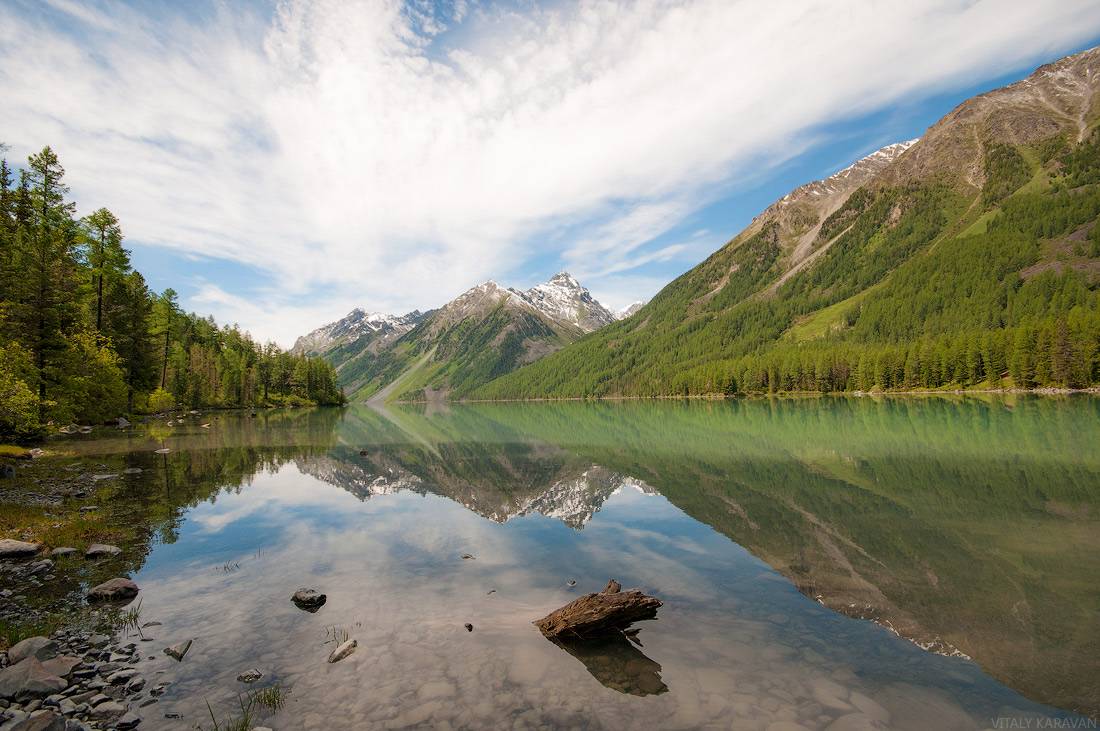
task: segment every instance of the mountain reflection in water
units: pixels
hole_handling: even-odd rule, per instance
[[[929,399],[667,403],[470,404],[428,412],[416,406],[271,413],[249,420],[223,414],[212,430],[184,429],[153,437],[173,452],[153,457],[140,439],[118,437],[80,442],[87,452],[147,469],[119,486],[158,543],[139,574],[148,608],[193,601],[194,624],[219,613],[210,576],[184,585],[166,576],[201,557],[211,563],[242,552],[273,531],[285,531],[296,562],[312,549],[318,558],[303,563],[335,586],[321,615],[337,616],[345,592],[379,618],[400,614],[434,632],[439,614],[459,606],[478,615],[469,642],[492,642],[490,665],[468,671],[504,694],[473,723],[503,713],[512,694],[519,705],[561,702],[542,666],[552,662],[528,637],[529,621],[574,597],[564,581],[588,570],[600,584],[611,574],[669,600],[642,651],[621,636],[600,645],[560,646],[604,686],[626,696],[687,698],[662,721],[674,725],[729,724],[736,714],[783,716],[787,695],[808,727],[857,712],[867,692],[833,695],[837,683],[878,683],[875,702],[894,710],[893,727],[989,725],[1003,713],[1046,714],[973,674],[965,660],[904,654],[862,624],[816,615],[805,598],[792,605],[737,549],[742,546],[816,603],[848,616],[870,619],[937,653],[970,657],[988,674],[1036,702],[1095,716],[1100,710],[1100,618],[1100,399]],[[362,566],[344,565],[337,543],[320,544],[287,520],[308,521],[329,498],[301,486],[308,477],[341,488],[372,508],[360,518]],[[500,526],[516,525],[496,558],[484,547],[458,576],[415,536],[457,553],[468,547],[445,532],[467,523],[445,507],[401,498],[441,496]],[[444,658],[465,656],[448,633],[424,647],[399,625],[377,640],[378,671],[417,675],[409,647]],[[792,677],[753,692],[747,678],[727,686],[723,673],[763,667],[801,662],[838,667],[834,679],[808,682],[803,701]],[[550,725],[606,726],[598,717],[538,711]],[[342,523],[343,506],[324,525],[351,547],[355,527]],[[604,564],[619,546],[634,551],[623,571]],[[199,674],[179,681],[177,693],[203,691]],[[930,700],[930,688],[956,699],[955,711]],[[776,711],[752,701],[770,693],[780,700]],[[281,633],[300,617],[270,618]],[[499,679],[489,681],[491,663],[503,663]],[[558,588],[544,586],[545,576],[560,576]],[[369,662],[366,648],[347,662]],[[408,718],[394,709],[387,723]],[[508,563],[509,550],[524,564]]]

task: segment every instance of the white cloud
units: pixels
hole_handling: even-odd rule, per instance
[[[930,0],[906,3],[841,2],[761,3],[723,0],[582,2],[516,11],[457,2],[440,10],[383,0],[354,2],[286,0],[271,15],[220,3],[184,16],[149,16],[129,5],[51,0],[48,11],[29,3],[0,6],[0,133],[20,156],[48,142],[58,150],[81,205],[106,205],[119,213],[131,242],[229,259],[269,273],[271,296],[252,310],[224,298],[215,314],[287,343],[295,332],[286,314],[322,291],[328,319],[355,304],[399,310],[438,304],[479,280],[505,276],[533,257],[558,253],[566,264],[594,273],[622,271],[657,256],[645,246],[710,200],[713,189],[804,146],[816,125],[876,109],[914,93],[964,85],[1065,49],[1100,32],[1097,1]],[[552,232],[587,224],[593,233],[566,241]],[[461,19],[457,32],[436,36]]]

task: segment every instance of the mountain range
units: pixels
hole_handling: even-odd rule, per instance
[[[521,291],[489,280],[470,289],[438,309],[426,312],[415,311],[399,316],[371,313],[357,308],[343,318],[298,338],[291,352],[324,357],[336,367],[339,381],[351,398],[463,396],[473,388],[553,352],[583,336],[633,313],[642,303],[636,303],[615,314],[592,297],[589,291],[567,272],[560,272],[546,282]]]
[[[799,188],[767,208],[720,250],[667,286],[633,316],[609,326],[563,350],[473,391],[474,398],[694,395],[766,392],[1068,387],[1100,385],[1100,177],[1100,49],[1095,48],[1042,67],[1023,80],[964,101],[917,140],[887,146],[831,177]]]
[[[505,398],[732,394],[751,392],[912,390],[929,388],[1082,387],[1100,383],[1100,169],[1100,49],[1092,49],[1042,67],[1023,80],[964,101],[918,139],[888,145],[827,178],[801,186],[769,206],[722,248],[662,289],[653,299],[614,316],[566,273],[523,292],[486,282],[432,313],[372,319],[359,311],[300,340],[301,348],[332,360],[352,398]]]

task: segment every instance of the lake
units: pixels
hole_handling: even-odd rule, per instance
[[[263,722],[274,729],[445,728],[530,728],[943,729],[1018,728],[1043,718],[1052,727],[1087,727],[1100,711],[1100,398],[928,398],[664,402],[414,405],[204,415],[52,442],[56,470],[100,474],[93,492],[71,504],[95,503],[119,528],[123,557],[97,571],[129,572],[141,588],[140,618],[162,624],[144,629],[142,672],[169,687],[157,704],[140,709],[144,728],[212,728],[207,703],[221,721],[238,709],[238,694],[273,682],[290,689],[285,707]],[[601,590],[610,577],[662,599],[657,621],[639,623],[638,641],[565,648],[546,640],[531,622],[582,594]],[[329,598],[315,614],[300,610],[289,599],[298,587],[316,588]],[[356,638],[357,652],[335,665],[325,661],[337,641]],[[180,664],[161,655],[161,648],[193,637],[195,643]],[[250,667],[265,674],[253,687],[235,680]]]

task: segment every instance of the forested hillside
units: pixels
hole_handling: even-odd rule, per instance
[[[1100,50],[1094,49],[1040,69],[1025,80],[965,102],[832,209],[783,206],[781,200],[709,259],[671,283],[635,315],[590,335],[559,352],[474,391],[474,398],[505,398],[971,388],[1085,387],[1100,384],[1100,209]]]
[[[212,319],[181,311],[171,288],[158,295],[150,290],[141,274],[131,268],[119,220],[105,207],[79,219],[64,180],[65,170],[48,146],[17,170],[0,160],[0,438],[26,438],[42,433],[48,424],[100,423],[127,413],[165,410],[172,407],[229,407],[280,404],[340,403],[344,400],[331,367],[322,360],[289,355],[272,344],[260,345],[236,327],[218,327]]]

